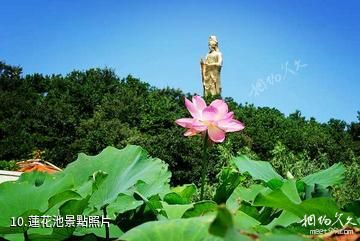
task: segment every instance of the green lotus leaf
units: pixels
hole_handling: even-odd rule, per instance
[[[125,212],[126,211],[132,210],[138,207],[144,203],[144,202],[140,200],[136,200],[134,197],[123,194],[119,194],[119,196],[111,203],[107,206],[107,213],[109,218],[114,219],[120,214]]]
[[[120,150],[113,147],[107,147],[99,154],[95,156],[89,156],[84,154],[80,154],[77,160],[67,166],[63,173],[66,179],[73,179],[75,183],[75,187],[81,186],[93,173],[100,171],[106,173],[107,177],[98,185],[97,189],[93,192],[89,201],[89,205],[97,209],[101,209],[113,202],[118,198],[119,194],[125,194],[132,197],[135,191],[146,197],[149,197],[156,194],[169,193],[169,186],[170,174],[165,163],[159,159],[155,158],[150,158],[145,150],[137,146],[128,146]]]
[[[295,198],[294,200],[295,194],[291,195],[286,195],[282,189],[279,189],[265,195],[261,193],[258,195],[254,201],[254,206],[263,206],[267,207],[276,208],[290,212],[295,215],[301,219],[303,219],[312,215],[317,219],[321,217],[326,217],[331,219],[333,223],[337,220],[336,215],[341,214],[340,218],[341,222],[337,222],[335,226],[341,228],[341,223],[345,224],[347,219],[349,218],[354,221],[356,220],[352,214],[341,211],[336,203],[333,199],[324,197],[308,199],[299,203],[293,202],[297,200]],[[321,228],[329,228],[325,224],[317,222],[314,227]]]
[[[218,204],[225,203],[234,190],[240,183],[244,178],[238,171],[234,170],[236,168],[223,168],[220,173],[219,176],[219,184],[216,190],[215,196],[214,197],[214,201],[218,203]]]
[[[194,207],[194,205],[192,204],[169,204],[165,202],[161,202],[162,208],[165,212],[166,215],[168,219],[172,219],[181,218],[187,210],[188,210]]]
[[[339,163],[335,164],[329,168],[309,175],[301,179],[302,181],[308,185],[312,186],[316,184],[318,184],[322,186],[323,187],[327,187],[332,186],[336,184],[341,184],[344,178],[345,168],[343,164]]]
[[[58,203],[80,196],[69,189],[73,188],[72,180],[68,179],[65,180],[56,176],[44,173],[33,172],[22,174],[21,178],[16,182],[7,182],[0,184],[0,233],[12,233],[23,232],[29,228],[24,226],[27,225],[29,215],[41,215]],[[16,227],[10,227],[12,217],[13,218],[22,218],[24,221],[24,225],[22,228]]]
[[[215,240],[220,240],[218,239],[207,239],[213,237],[208,233],[209,225],[213,220],[215,216],[205,216],[201,217],[182,219],[177,219],[157,221],[148,222],[134,228],[130,230],[121,236],[119,240],[130,241],[170,241],[192,241]]]
[[[170,193],[166,194],[164,197],[164,201],[170,204],[190,204],[194,195],[195,195],[197,190],[195,185],[193,184],[184,184],[186,185],[179,186],[172,188]]]
[[[253,185],[252,185],[248,188],[242,186],[238,186],[233,192],[227,201],[226,200],[226,205],[229,210],[234,213],[238,210],[242,201],[246,201],[247,202],[252,203],[258,194],[263,191],[269,190],[269,188],[267,188],[261,185],[255,184]]]
[[[203,216],[216,211],[217,209],[217,204],[213,201],[206,200],[208,201],[201,201],[193,204],[193,206],[195,207],[191,208],[184,213],[183,218],[187,218]]]
[[[288,226],[294,223],[296,223],[300,221],[302,219],[290,212],[283,210],[279,217],[273,219],[272,222],[267,225],[266,224],[266,228],[270,229],[270,230],[277,226],[287,227]]]
[[[273,179],[276,179],[283,180],[283,179],[274,169],[269,162],[263,161],[255,161],[250,159],[246,156],[244,154],[233,159],[234,164],[235,164],[241,173],[243,173],[247,172],[251,175],[253,179],[268,182]]]
[[[239,230],[250,230],[255,227],[261,224],[259,221],[243,212],[239,210],[233,216],[234,223],[234,227]]]
[[[249,228],[259,224],[260,223],[244,213],[238,211],[237,216],[233,216],[229,210],[223,205],[218,207],[217,214],[214,220],[211,224],[209,228],[209,232],[214,235],[223,238],[224,241],[251,241],[250,238],[238,232],[245,227]]]

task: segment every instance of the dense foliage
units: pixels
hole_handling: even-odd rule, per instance
[[[26,159],[35,149],[45,150],[45,159],[63,167],[76,159],[77,153],[97,154],[107,146],[122,148],[129,144],[141,145],[152,155],[166,161],[172,173],[172,184],[198,183],[200,174],[201,139],[197,138],[186,139],[182,135],[183,130],[174,124],[174,120],[188,115],[184,106],[184,95],[191,96],[179,90],[167,88],[163,89],[155,88],[131,76],[120,80],[111,69],[92,69],[85,71],[74,71],[65,76],[59,75],[45,76],[41,74],[23,75],[20,67],[9,66],[0,61],[0,160],[15,160]],[[211,167],[209,179],[213,183],[218,182],[216,176],[222,167],[227,165],[227,161],[238,154],[245,153],[257,159],[269,160],[280,174],[285,175],[289,170],[297,179],[341,161],[347,168],[345,183],[340,187],[335,187],[333,192],[341,203],[360,197],[360,184],[356,172],[360,165],[360,112],[357,122],[349,123],[340,120],[332,119],[325,123],[319,123],[313,118],[307,119],[298,111],[287,116],[274,108],[264,107],[256,107],[250,104],[238,104],[231,98],[225,98],[231,109],[235,112],[235,116],[246,125],[244,132],[228,135],[226,143],[211,149],[210,157]],[[213,192],[213,188],[209,186],[209,193]]]
[[[281,240],[294,241],[309,241],[311,230],[327,229],[331,228],[340,229],[344,226],[356,227],[360,222],[360,206],[357,200],[341,209],[329,195],[329,187],[342,182],[345,170],[342,164],[335,164],[329,168],[298,179],[292,177],[284,178],[273,169],[269,162],[252,160],[243,154],[231,159],[229,166],[221,170],[221,184],[215,193],[222,195],[206,200],[196,201],[197,191],[195,185],[189,184],[170,188],[169,184],[171,174],[164,162],[159,159],[150,157],[146,151],[138,146],[128,146],[120,150],[109,146],[96,156],[80,154],[77,160],[69,164],[63,171],[52,175],[38,172],[23,173],[17,181],[11,181],[0,184],[0,237],[13,241],[22,240],[28,241],[57,240],[112,240],[116,239],[130,241],[160,241],[164,240],[179,241],[225,241],[240,240],[277,241]],[[248,175],[254,183],[247,187],[233,181],[240,178],[244,175]],[[108,225],[91,221],[97,226],[89,226],[91,217],[107,217]],[[313,225],[309,224],[308,217],[313,215],[317,218]],[[48,218],[57,217],[49,220],[51,224],[47,227],[42,222]],[[71,222],[69,216],[75,216],[77,221]],[[83,216],[88,218],[87,224],[83,222]]]

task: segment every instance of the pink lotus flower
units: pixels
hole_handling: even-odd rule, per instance
[[[183,118],[176,120],[177,124],[188,129],[184,134],[186,136],[192,136],[201,133],[207,132],[210,139],[214,142],[219,143],[225,141],[225,132],[233,132],[240,131],[246,127],[239,121],[234,119],[234,112],[228,112],[228,106],[225,101],[219,99],[215,100],[208,106],[206,104],[203,98],[199,96],[194,96],[191,101],[185,98],[185,104],[190,113],[193,118]]]

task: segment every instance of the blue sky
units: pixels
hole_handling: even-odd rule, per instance
[[[223,96],[229,96],[242,103],[246,102],[261,106],[274,107],[287,114],[299,109],[306,118],[314,117],[323,123],[332,118],[354,121],[360,108],[360,1],[316,1],[312,0],[294,1],[281,0],[277,1],[260,1],[256,0],[238,1],[179,1],[111,0],[107,1],[75,0],[44,0],[2,1],[0,9],[0,58],[9,64],[22,66],[25,74],[38,72],[46,74],[58,73],[65,74],[75,69],[84,70],[93,67],[111,67],[122,77],[131,74],[155,86],[179,88],[186,92],[202,93],[199,60],[207,53],[207,40],[209,35],[217,35],[224,58],[222,73]]]

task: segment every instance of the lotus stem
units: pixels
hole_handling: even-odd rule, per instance
[[[204,195],[205,177],[207,172],[208,166],[208,150],[207,152],[208,146],[208,136],[207,131],[204,137],[203,148],[202,164],[201,177],[201,185],[200,196],[200,200],[203,200],[204,196]]]
[[[105,238],[106,240],[110,240],[110,232],[109,227],[108,225],[104,225],[105,227]],[[107,218],[107,214],[106,207],[107,206],[103,207],[103,210],[104,218]]]
[[[29,241],[29,237],[27,231],[27,229],[24,233],[24,241]]]

